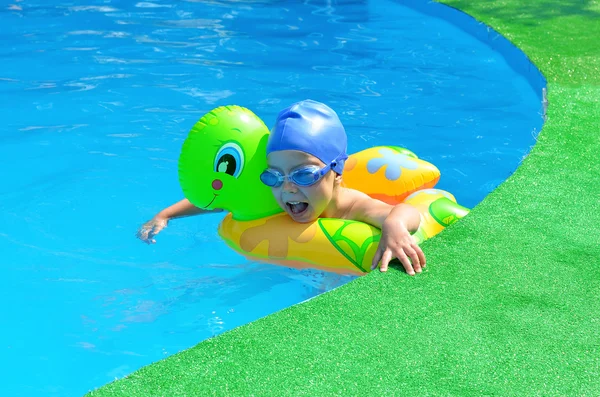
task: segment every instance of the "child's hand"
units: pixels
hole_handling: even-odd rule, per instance
[[[373,259],[371,270],[376,268],[381,259],[381,264],[380,271],[384,272],[387,271],[389,262],[395,257],[400,261],[409,275],[415,275],[415,272],[420,273],[426,265],[426,259],[421,249],[410,234],[403,222],[386,222],[383,224],[381,240]],[[409,257],[412,261],[412,266],[409,260]]]
[[[160,215],[156,215],[155,217],[141,226],[137,233],[137,237],[148,244],[153,244],[157,242],[154,238],[159,232],[167,226],[168,222],[168,218],[164,217]]]

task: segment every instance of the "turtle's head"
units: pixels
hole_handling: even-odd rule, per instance
[[[224,209],[230,211],[236,220],[249,220],[264,217],[281,211],[272,194],[271,190],[260,181],[260,175],[266,167],[266,147],[269,131],[261,119],[248,109],[237,106],[226,106],[216,108],[203,116],[193,127],[183,145],[179,161],[179,179],[184,195],[194,205],[203,209]]]

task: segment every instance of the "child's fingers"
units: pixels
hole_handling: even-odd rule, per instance
[[[152,238],[161,232],[167,225],[167,223],[165,222],[158,222],[154,224],[150,235],[150,238]]]
[[[155,242],[154,237],[159,233],[162,228],[160,226],[156,225],[150,230],[150,231],[148,234],[148,238],[150,242]]]
[[[419,273],[422,271],[421,266],[420,259],[416,251],[409,247],[404,249],[406,255],[411,259],[412,263],[412,267],[415,271],[415,272]]]
[[[415,273],[409,259],[405,253],[401,250],[398,253],[397,258],[399,259],[408,275],[415,275]]]
[[[162,228],[157,225],[154,225],[145,230],[145,231],[143,240],[149,244],[153,244],[157,242],[154,238]]]
[[[393,257],[392,254],[391,250],[387,249],[386,249],[382,256],[380,270],[382,272],[386,272],[388,268],[389,263]]]
[[[144,241],[148,239],[148,235],[151,229],[151,228],[146,227],[142,227],[137,233],[138,238]]]

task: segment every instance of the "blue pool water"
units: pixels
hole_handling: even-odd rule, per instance
[[[0,277],[2,281],[0,315],[1,395],[76,396],[213,336],[351,281],[352,277],[307,270],[301,271],[249,262],[226,247],[215,232],[222,214],[174,220],[151,247],[134,238],[137,227],[162,208],[182,198],[177,179],[177,161],[181,145],[194,122],[214,106],[233,104],[249,107],[270,125],[279,109],[306,97],[325,102],[338,112],[349,134],[349,151],[387,144],[406,146],[442,170],[439,187],[451,191],[464,206],[472,207],[514,171],[532,145],[542,123],[540,94],[498,52],[449,23],[388,0],[358,1],[159,1],[91,0],[85,1],[14,0],[0,9],[0,94],[2,98],[0,136]]]

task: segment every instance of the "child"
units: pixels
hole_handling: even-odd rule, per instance
[[[279,205],[294,220],[302,223],[311,222],[320,217],[350,219],[365,222],[383,230],[380,243],[372,262],[372,270],[381,262],[380,271],[385,272],[392,258],[398,258],[409,275],[421,272],[426,263],[424,254],[411,235],[420,225],[420,214],[415,208],[407,204],[390,205],[372,198],[361,192],[341,186],[347,143],[346,133],[336,113],[326,105],[310,100],[296,103],[280,112],[267,144],[267,158],[268,168],[261,175],[261,180],[265,185],[270,186]],[[212,212],[198,209],[185,199],[162,211],[150,221],[143,225],[137,235],[144,241],[155,243],[153,237],[165,227],[170,218]]]

